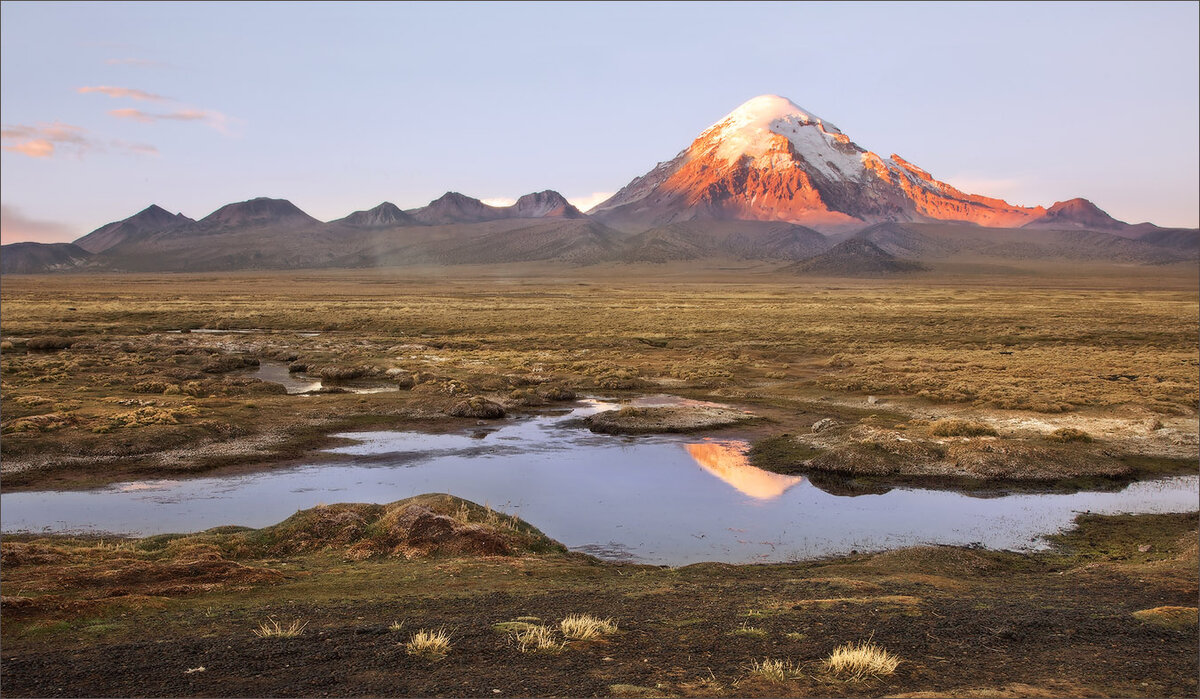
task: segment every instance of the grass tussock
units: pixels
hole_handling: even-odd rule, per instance
[[[287,625],[282,625],[278,620],[272,619],[268,619],[268,621],[261,623],[258,629],[251,630],[254,635],[261,638],[290,638],[300,636],[307,625],[307,621],[302,622],[298,619]]]
[[[617,624],[610,618],[602,619],[586,614],[574,614],[566,617],[560,623],[560,628],[565,638],[576,640],[586,640],[614,633],[618,630]]]
[[[534,652],[558,652],[564,648],[565,642],[556,636],[552,628],[544,625],[530,625],[517,631],[512,635],[519,651],[523,653]]]
[[[900,662],[898,658],[871,641],[858,643],[850,643],[838,646],[824,662],[826,669],[833,675],[844,679],[857,680],[893,674]]]
[[[997,436],[996,430],[990,426],[979,422],[955,418],[938,420],[931,425],[931,433],[936,436],[943,436],[947,437],[956,436],[968,437],[985,436]]]
[[[422,629],[412,636],[405,646],[406,652],[411,655],[415,655],[438,660],[448,654],[451,649],[450,638],[445,629],[431,630]]]
[[[793,662],[780,659],[766,659],[752,661],[750,668],[750,674],[767,681],[775,683],[783,683],[799,674],[798,669]]]

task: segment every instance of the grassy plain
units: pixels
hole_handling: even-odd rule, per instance
[[[1041,268],[868,280],[797,278],[732,262],[730,269],[664,265],[618,269],[476,268],[251,274],[4,277],[0,326],[1,456],[3,489],[64,488],[314,459],[331,432],[365,428],[457,429],[477,422],[460,404],[502,406],[509,414],[552,408],[573,394],[621,397],[663,392],[725,403],[758,416],[728,429],[756,441],[751,460],[773,470],[805,473],[824,488],[847,488],[870,479],[940,478],[946,483],[1094,487],[1165,472],[1196,472],[1199,308],[1195,268]],[[1196,690],[1197,516],[1084,517],[1053,551],[1028,555],[936,546],[786,565],[657,567],[604,563],[565,551],[524,523],[460,502],[433,514],[362,505],[312,510],[265,530],[221,528],[200,534],[122,541],[5,535],[1,569],[5,695],[830,696],[952,694],[972,696],[1195,696]],[[255,363],[287,363],[326,388],[387,387],[388,392],[293,395],[253,377]],[[871,643],[899,661],[893,671],[838,674],[828,660],[840,646]],[[448,516],[461,548],[431,552],[393,533]],[[568,636],[572,615],[590,615],[614,627],[582,641]],[[407,652],[422,632],[421,649],[437,635],[439,652]]]
[[[516,412],[543,404],[538,387],[611,395],[662,391],[735,403],[769,419],[759,436],[806,431],[814,421],[831,416],[851,426],[874,414],[876,431],[901,426],[932,437],[920,421],[970,417],[1004,437],[1032,439],[1039,450],[1057,429],[1077,429],[1097,442],[1076,452],[1190,459],[1194,454],[1198,380],[1196,272],[1174,268],[1106,268],[1065,275],[1052,269],[1008,276],[944,276],[894,280],[816,280],[735,270],[661,266],[639,271],[456,268],[452,277],[426,270],[205,275],[5,277],[0,320],[4,475],[6,488],[87,485],[140,476],[285,460],[305,455],[331,431],[383,425],[452,423],[447,413],[466,397],[482,394]],[[315,376],[359,376],[409,389],[375,394],[330,394],[300,398],[246,377],[246,363],[272,360],[301,363]],[[825,460],[844,470],[863,460],[849,454]],[[52,339],[72,343],[68,349],[33,350]],[[183,330],[248,330],[240,334],[177,333]]]

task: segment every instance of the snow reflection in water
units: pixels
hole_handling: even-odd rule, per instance
[[[448,492],[522,517],[569,546],[612,558],[675,565],[701,561],[746,562],[794,560],[848,552],[880,550],[919,544],[981,545],[992,548],[1029,549],[1043,545],[1042,536],[1070,526],[1076,512],[1195,512],[1200,491],[1200,478],[1186,476],[1136,483],[1119,491],[1064,494],[1021,494],[979,499],[951,491],[898,488],[879,494],[844,497],[825,492],[803,478],[763,472],[746,463],[743,442],[669,436],[618,437],[593,434],[570,423],[575,418],[618,405],[592,401],[564,414],[495,423],[496,429],[448,433],[374,432],[341,435],[355,442],[332,450],[349,458],[344,462],[207,478],[127,483],[90,491],[6,493],[0,496],[0,526],[6,531],[153,533],[195,531],[228,523],[257,527],[278,523],[299,509],[337,502],[388,502],[426,492]]]

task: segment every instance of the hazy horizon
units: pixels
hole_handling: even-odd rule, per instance
[[[533,190],[556,189],[584,210],[687,146],[703,129],[756,94],[777,93],[834,123],[859,145],[884,155],[896,153],[960,189],[1031,206],[1084,196],[1119,220],[1189,227],[1200,225],[1200,114],[1196,3],[1082,4],[531,4],[99,4],[6,2],[0,7],[3,241],[65,242],[154,204],[198,219],[227,203],[263,196],[286,198],[320,220],[330,220],[388,201],[409,210],[452,190],[501,206]]]

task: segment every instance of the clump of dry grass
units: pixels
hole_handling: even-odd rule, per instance
[[[765,658],[761,661],[752,661],[749,673],[771,682],[782,683],[798,674],[798,669],[792,662],[779,659],[774,660]]]
[[[1093,441],[1093,438],[1086,432],[1082,430],[1074,428],[1067,428],[1063,427],[1056,430],[1047,437],[1051,440],[1061,442],[1079,442],[1088,443]]]
[[[574,614],[566,617],[560,623],[560,627],[564,636],[569,639],[586,640],[617,632],[617,624],[610,618],[602,619],[586,614]]]
[[[422,629],[415,633],[405,645],[407,654],[422,656],[434,659],[439,659],[445,656],[451,649],[450,638],[445,629],[431,630]]]
[[[565,642],[555,637],[553,629],[544,625],[530,625],[515,632],[513,637],[517,644],[518,649],[523,653],[530,652],[556,652],[564,648]]]
[[[983,423],[968,420],[951,418],[939,420],[933,423],[931,429],[932,434],[936,436],[964,436],[968,437],[981,436],[995,436],[997,433],[995,429]]]
[[[850,643],[838,646],[824,662],[825,667],[834,675],[848,679],[856,680],[893,674],[900,662],[898,658],[871,641],[858,643]]]
[[[282,625],[278,620],[271,619],[261,623],[258,629],[251,630],[255,636],[262,638],[270,638],[274,637],[283,638],[291,638],[301,635],[308,622],[302,622],[298,619],[286,626]]]

